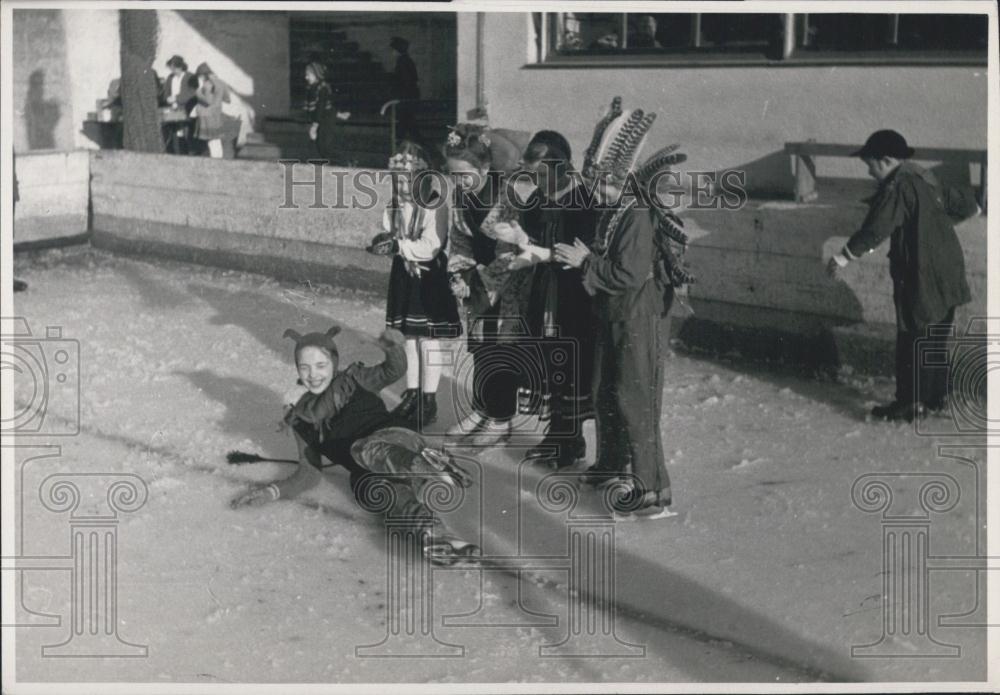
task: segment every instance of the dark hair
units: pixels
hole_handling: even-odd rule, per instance
[[[174,55],[168,60],[166,64],[168,68],[178,68],[184,71],[188,71],[188,66],[182,57],[178,55]]]
[[[567,139],[556,131],[548,130],[543,130],[535,133],[524,151],[523,160],[527,163],[535,163],[545,160],[556,160],[570,163],[572,151]]]
[[[444,152],[445,157],[464,161],[478,168],[489,168],[493,162],[489,146],[482,141],[487,130],[482,126],[468,123],[460,123],[452,128],[445,145]],[[453,144],[449,142],[457,136],[459,142]]]

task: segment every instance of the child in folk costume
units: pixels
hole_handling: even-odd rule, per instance
[[[517,385],[523,370],[523,359],[518,352],[517,335],[523,336],[523,312],[531,272],[526,268],[510,269],[511,261],[530,240],[518,222],[518,215],[501,175],[504,169],[513,169],[515,163],[494,161],[489,133],[482,126],[459,123],[449,134],[445,148],[448,170],[455,182],[455,199],[450,220],[448,269],[453,293],[463,301],[467,316],[468,350],[473,360],[472,409],[448,433],[453,436],[464,436],[472,445],[485,446],[506,442],[512,432],[512,419],[517,409]]]
[[[383,216],[383,232],[374,240],[370,250],[375,253],[394,253],[387,301],[386,326],[401,331],[406,337],[407,369],[405,390],[400,404],[392,413],[402,420],[410,419],[421,426],[437,420],[436,394],[440,380],[442,367],[434,357],[440,352],[440,340],[461,335],[461,326],[456,300],[450,289],[444,247],[447,240],[448,215],[440,200],[441,194],[433,187],[434,177],[419,174],[428,170],[427,155],[420,146],[404,141],[388,164],[393,174],[393,197]],[[413,191],[414,184],[421,186],[419,191]]]
[[[971,191],[941,186],[934,175],[908,160],[914,153],[902,135],[892,130],[880,130],[871,135],[856,155],[866,163],[871,176],[878,181],[878,189],[870,201],[869,211],[861,227],[828,263],[828,273],[834,277],[839,269],[890,239],[889,257],[897,322],[896,360],[896,396],[892,403],[875,407],[871,414],[878,419],[911,421],[930,410],[937,411],[945,408],[948,395],[948,371],[939,362],[931,365],[913,363],[917,339],[928,338],[927,349],[937,354],[949,355],[947,337],[952,333],[956,307],[972,300],[966,278],[963,251],[950,218],[963,218],[976,214],[978,208]]]
[[[519,390],[519,407],[521,413],[538,412],[540,419],[549,421],[548,431],[542,441],[528,453],[528,458],[562,469],[585,457],[586,447],[582,432],[582,421],[593,417],[591,386],[594,351],[594,323],[591,297],[583,286],[580,270],[555,262],[552,251],[556,243],[572,243],[578,239],[587,246],[593,242],[598,212],[581,179],[572,168],[571,149],[565,138],[555,131],[540,131],[533,136],[524,153],[524,169],[534,175],[537,188],[527,202],[523,218],[525,229],[535,246],[526,249],[511,263],[514,268],[528,263],[533,267],[527,313],[531,336],[537,340],[544,365],[540,365],[543,382],[534,388],[526,383]]]
[[[422,498],[431,482],[468,487],[472,480],[445,451],[431,448],[419,434],[398,425],[377,393],[401,377],[406,368],[403,336],[397,330],[385,329],[378,341],[387,358],[380,364],[369,368],[358,362],[339,372],[339,353],[333,338],[340,330],[335,326],[325,333],[314,332],[303,335],[288,329],[284,335],[295,340],[294,352],[298,381],[286,396],[284,422],[292,428],[298,449],[299,466],[291,476],[262,486],[256,486],[232,500],[231,507],[257,506],[281,499],[293,498],[320,483],[325,468],[341,465],[349,471],[352,491],[360,505],[369,509],[383,493],[378,487],[391,485],[393,505],[385,514],[410,519],[418,526],[426,555],[435,561],[452,562],[456,556],[476,554],[479,549],[447,532],[434,514],[426,508]]]
[[[617,515],[662,518],[671,515],[672,494],[660,436],[663,385],[663,371],[660,360],[666,344],[666,318],[674,297],[674,286],[690,280],[669,246],[670,240],[685,242],[679,219],[659,205],[651,205],[656,172],[684,158],[672,146],[660,151],[636,170],[636,161],[655,114],[621,110],[620,98],[615,98],[608,114],[598,123],[584,162],[583,176],[594,182],[602,208],[594,243],[589,249],[582,241],[555,244],[554,259],[581,271],[583,287],[592,296],[597,320],[594,383],[598,446],[596,465],[588,472],[588,482],[624,478],[629,490],[613,502]]]

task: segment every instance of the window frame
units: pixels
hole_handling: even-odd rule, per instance
[[[763,13],[784,15],[781,31],[781,57],[767,55],[765,50],[743,52],[705,49],[696,45],[684,50],[627,53],[627,45],[618,52],[588,52],[576,55],[560,54],[556,48],[558,28],[562,25],[562,13],[532,13],[540,16],[540,27],[535,48],[537,59],[523,66],[527,69],[547,69],[613,67],[655,68],[660,67],[730,67],[745,66],[790,67],[846,65],[941,66],[966,66],[987,67],[989,51],[936,49],[932,50],[875,49],[871,50],[833,50],[805,51],[798,43],[799,21],[804,25],[810,15],[830,13]],[[627,44],[628,13],[607,13],[621,16],[623,42]],[[729,13],[684,13],[694,15],[699,23],[702,15]],[[936,12],[930,14],[982,14],[972,13]],[[869,13],[895,15],[897,27],[899,13]],[[693,29],[696,44],[700,37]]]

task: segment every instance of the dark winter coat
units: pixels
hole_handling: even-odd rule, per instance
[[[406,54],[400,54],[396,61],[392,82],[393,88],[393,96],[398,99],[411,100],[420,99],[420,94],[417,70],[413,60]]]
[[[896,302],[914,321],[914,331],[940,320],[954,307],[972,301],[966,278],[963,252],[950,217],[967,217],[976,213],[977,206],[971,192],[941,186],[932,174],[912,162],[905,161],[881,183],[875,195],[871,198],[869,211],[860,229],[847,243],[847,251],[855,257],[871,252],[886,239],[890,239],[889,260]]]
[[[590,294],[584,289],[581,269],[564,267],[558,263],[540,263],[533,268],[527,316],[530,332],[537,337],[543,335],[547,311],[554,313],[554,321],[561,329],[561,336],[579,340],[593,340],[593,320]],[[598,214],[581,186],[566,192],[559,201],[545,203],[536,189],[526,205],[523,226],[534,243],[550,250],[558,243],[572,245],[576,239],[588,245],[593,244]]]
[[[189,115],[197,104],[198,79],[193,73],[185,72],[179,77],[173,73],[167,76],[163,86],[161,97],[161,101],[166,102],[169,98],[172,90],[173,80],[181,79],[180,87],[177,99],[177,106]]]
[[[660,315],[664,309],[664,289],[660,284],[654,271],[657,256],[654,241],[654,230],[649,210],[637,204],[634,198],[613,209],[605,210],[598,226],[591,254],[586,258],[582,267],[584,288],[594,299],[594,308],[598,320],[608,322],[622,321],[641,315]]]

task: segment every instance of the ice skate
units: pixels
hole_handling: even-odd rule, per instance
[[[670,503],[669,497],[664,497],[661,491],[643,491],[637,488],[633,488],[614,499],[611,504],[615,520],[624,521],[657,520],[677,516],[677,514],[669,509]]]
[[[423,551],[424,557],[434,564],[449,566],[462,565],[468,564],[473,565],[478,563],[478,559],[481,555],[481,549],[477,545],[463,540],[454,535],[442,533],[438,534],[430,533],[423,540]]]

